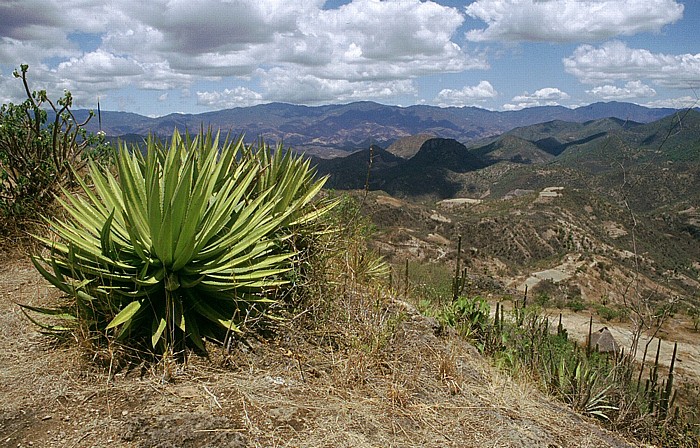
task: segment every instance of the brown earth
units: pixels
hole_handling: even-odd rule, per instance
[[[534,386],[522,381],[515,382],[494,370],[473,348],[454,334],[441,334],[435,322],[418,315],[410,305],[351,290],[335,299],[342,313],[316,329],[311,318],[294,321],[281,328],[274,339],[251,339],[228,354],[215,347],[209,359],[191,356],[183,366],[128,364],[118,369],[109,362],[119,359],[102,350],[92,354],[73,341],[57,343],[37,332],[15,303],[47,305],[57,296],[25,258],[4,257],[0,272],[0,446],[9,447],[263,447],[629,447],[623,439],[539,393]]]
[[[657,335],[662,339],[659,348],[659,365],[663,366],[663,372],[667,371],[670,365],[674,347],[674,343],[678,343],[676,363],[674,367],[676,375],[700,384],[700,334],[694,331],[690,320],[687,316],[680,315],[670,318]],[[593,315],[593,332],[605,327],[609,329],[619,346],[627,352],[632,344],[633,327],[629,322],[612,322],[603,320],[598,315]],[[585,343],[588,336],[589,320],[592,314],[588,312],[580,312],[576,313],[570,310],[562,310],[563,314],[562,322],[567,331],[579,341]],[[657,336],[649,345],[645,361],[646,365],[653,364],[659,340]],[[641,364],[644,354],[644,349],[650,338],[646,335],[642,335],[636,355],[636,360]],[[558,311],[552,311],[552,319],[558,319]]]

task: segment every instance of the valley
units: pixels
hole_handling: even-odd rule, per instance
[[[462,294],[487,296],[493,308],[497,302],[509,303],[527,292],[530,302],[543,306],[554,321],[561,312],[565,326],[580,343],[585,343],[591,315],[596,328],[609,327],[622,347],[630,348],[635,323],[643,327],[639,345],[644,346],[654,334],[663,339],[659,362],[668,368],[674,341],[680,343],[678,369],[686,380],[699,381],[700,361],[697,329],[700,306],[700,236],[698,205],[700,201],[700,114],[692,111],[646,124],[607,119],[584,123],[551,122],[515,129],[497,137],[468,145],[428,136],[400,140],[386,150],[378,147],[340,159],[319,163],[320,172],[331,176],[329,183],[360,199],[376,230],[374,247],[394,266],[394,280],[400,289],[408,268],[408,282],[418,289],[417,296],[427,293],[440,303],[451,301],[450,281],[456,264],[458,240],[461,236],[460,262],[469,280]],[[368,191],[361,189],[369,171]],[[641,364],[643,351],[639,349],[636,358]]]

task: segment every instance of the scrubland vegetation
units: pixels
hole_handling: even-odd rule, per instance
[[[365,196],[358,199],[323,190],[324,179],[316,179],[308,161],[281,148],[221,138],[203,130],[197,137],[175,131],[167,143],[150,138],[145,147],[106,148],[100,137],[86,134],[70,113],[71,97],[68,93],[55,106],[44,92],[30,92],[25,65],[17,75],[27,89],[28,101],[20,105],[5,105],[0,112],[0,216],[5,250],[22,245],[21,251],[31,251],[34,268],[61,294],[46,294],[19,309],[41,331],[60,340],[55,346],[43,345],[47,358],[72,346],[82,360],[79,368],[105,379],[110,389],[128,398],[130,382],[118,383],[117,375],[153,375],[156,393],[174,392],[180,384],[204,384],[215,429],[182,425],[177,439],[148,430],[154,422],[122,421],[104,426],[123,446],[196,446],[219,442],[220,446],[482,446],[496,435],[508,446],[624,446],[624,442],[604,432],[576,428],[580,423],[560,409],[550,408],[544,396],[522,391],[537,388],[598,424],[637,442],[662,446],[696,446],[700,431],[698,384],[677,381],[674,371],[652,360],[654,345],[642,347],[646,355],[641,366],[627,350],[607,355],[568,337],[567,330],[544,310],[558,306],[546,282],[524,299],[469,277],[462,252],[441,264],[409,262],[391,267],[372,249],[373,224],[364,216]],[[626,306],[594,305],[604,319],[634,319],[639,334],[661,326],[670,309],[648,309],[648,302],[632,301]],[[526,436],[521,426],[500,430],[483,422],[515,419],[510,413],[522,412],[542,434]],[[213,394],[199,378],[212,382],[216,376],[239,387],[238,396]],[[335,422],[315,409],[310,397],[336,403]],[[578,312],[591,306],[574,295],[559,304]],[[499,394],[511,377],[521,398]],[[262,388],[241,379],[245,374],[266,378]],[[288,387],[285,403],[270,391],[271,387]],[[289,417],[271,412],[296,403]],[[3,434],[9,441],[17,434],[29,437],[23,428]],[[48,104],[56,115],[52,122],[42,107]],[[572,236],[561,233],[562,244],[574,244]],[[353,412],[365,422],[352,422]]]

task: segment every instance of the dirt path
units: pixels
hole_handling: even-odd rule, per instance
[[[695,381],[700,381],[700,334],[692,332],[692,324],[689,320],[675,317],[664,327],[664,331],[660,332],[662,338],[659,356],[659,363],[667,369],[670,365],[673,352],[674,342],[678,343],[675,371],[679,374]],[[580,342],[584,344],[588,336],[590,312],[583,311],[576,313],[569,310],[562,310],[562,322],[570,335]],[[597,315],[593,315],[593,333],[604,327],[609,329],[619,346],[628,351],[632,343],[632,328],[630,324],[604,321]],[[646,361],[647,365],[654,360],[659,339],[655,339],[649,346]],[[636,358],[641,364],[644,352],[644,346],[650,341],[648,337],[642,336]],[[559,310],[550,310],[549,312],[552,316],[550,320],[555,323],[558,319]]]

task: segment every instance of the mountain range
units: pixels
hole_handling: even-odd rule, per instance
[[[619,196],[623,184],[636,186],[637,190],[629,199],[643,208],[651,202],[667,202],[679,198],[700,198],[700,112],[689,110],[648,123],[612,118],[602,118],[581,123],[556,120],[512,129],[497,136],[465,143],[450,138],[434,137],[426,134],[399,139],[386,149],[376,145],[344,157],[327,160],[319,158],[315,160],[320,174],[330,174],[329,187],[340,189],[363,189],[366,183],[370,190],[382,190],[398,197],[429,197],[444,199],[458,196],[475,198],[502,197],[517,189],[540,189],[558,183],[574,187],[608,192]]]
[[[617,307],[628,302],[630,285],[634,282],[636,297],[653,297],[654,304],[675,303],[684,307],[700,306],[697,301],[700,279],[700,112],[688,110],[646,123],[609,118],[580,122],[556,120],[515,128],[494,137],[463,143],[453,139],[424,135],[400,139],[385,149],[377,145],[342,158],[315,160],[320,174],[329,174],[327,186],[360,197],[379,234],[377,245],[382,254],[398,265],[410,258],[433,262],[453,259],[457,235],[468,250],[469,272],[489,281],[495,279],[508,287],[543,286],[554,288],[546,293],[567,300],[578,297],[595,302],[611,300]]]
[[[423,133],[456,140],[463,143],[499,135],[514,128],[555,120],[580,123],[611,117],[624,121],[647,123],[675,113],[675,109],[655,109],[619,102],[596,103],[574,109],[557,106],[547,106],[528,108],[516,111],[492,111],[474,107],[453,107],[445,108],[423,105],[404,107],[383,105],[372,102],[358,102],[349,104],[319,106],[315,107],[275,103],[195,114],[172,114],[153,118],[125,112],[101,111],[101,120],[93,119],[86,128],[95,133],[100,127],[107,135],[133,141],[151,133],[164,137],[170,136],[175,128],[197,132],[202,127],[210,127],[238,135],[243,134],[252,140],[261,137],[271,143],[283,142],[285,145],[308,154],[329,158],[376,144],[385,148],[401,138]],[[88,110],[78,110],[75,117],[81,121],[88,115]]]

